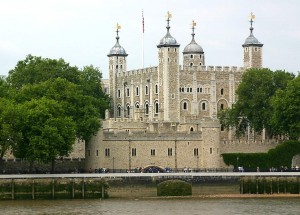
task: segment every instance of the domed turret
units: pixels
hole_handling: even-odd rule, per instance
[[[203,52],[203,48],[198,44],[196,42],[194,37],[195,35],[194,31],[195,27],[193,27],[197,25],[196,24],[193,20],[192,24],[193,28],[192,26],[192,41],[184,48],[183,53],[184,54],[201,54],[205,53]]]
[[[252,12],[250,15],[250,34],[246,39],[243,45],[242,46],[244,50],[244,67],[247,68],[261,68],[262,66],[262,48],[263,44],[259,42],[257,38],[253,36],[253,21],[255,18],[255,16]]]
[[[172,16],[168,11],[167,18],[167,32],[165,36],[161,39],[159,44],[157,46],[158,48],[163,47],[178,47],[181,45],[179,44],[178,44],[175,38],[171,36],[170,32],[169,31],[170,28],[169,23],[170,19]]]
[[[183,63],[185,67],[189,67],[205,65],[204,57],[204,53],[203,49],[200,45],[196,43],[194,36],[195,37],[194,29],[195,31],[196,22],[193,21],[192,24],[192,39],[190,43],[185,47],[183,51],[184,63]]]
[[[128,56],[128,55],[125,50],[119,43],[119,35],[118,37],[119,30],[121,27],[118,23],[117,25],[117,29],[116,33],[117,31],[116,43],[111,49],[108,55],[107,55],[108,57],[115,56]]]

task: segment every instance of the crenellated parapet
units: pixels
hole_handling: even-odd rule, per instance
[[[193,67],[188,67],[184,68],[183,72],[186,71],[204,72],[216,72],[233,73],[244,72],[245,70],[245,68],[244,67],[230,66],[191,66]]]
[[[140,69],[127,71],[125,72],[121,72],[117,73],[117,77],[133,77],[140,76],[146,74],[156,74],[158,72],[158,68],[156,65],[155,67],[151,67]]]

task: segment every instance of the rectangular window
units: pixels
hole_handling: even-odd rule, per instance
[[[126,96],[129,97],[130,95],[130,91],[128,87],[126,90]]]
[[[118,98],[122,97],[121,96],[121,91],[122,90],[118,89]]]
[[[212,154],[213,150],[213,148],[210,148],[210,154]]]
[[[155,156],[155,149],[151,149],[151,156]]]
[[[198,152],[198,148],[194,148],[194,156],[198,156],[199,155]]]
[[[172,156],[172,148],[168,148],[168,156]]]
[[[111,149],[107,148],[105,150],[105,156],[108,157],[110,156],[110,150]]]
[[[132,148],[132,156],[136,156],[136,148]]]
[[[136,87],[136,96],[139,96],[139,89],[140,88]]]
[[[96,156],[98,156],[98,150],[96,150]]]

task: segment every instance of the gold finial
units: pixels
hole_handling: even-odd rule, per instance
[[[196,23],[193,19],[192,23],[192,27],[195,27],[196,25]]]
[[[117,22],[116,27],[117,30],[121,29],[121,27]]]
[[[168,11],[166,17],[168,21],[171,17],[172,19],[172,14]]]
[[[255,16],[253,12],[251,12],[249,18],[251,19],[249,20],[254,20],[255,18]]]

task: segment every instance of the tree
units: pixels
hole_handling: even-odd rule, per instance
[[[67,80],[78,85],[79,81],[79,76],[80,72],[78,68],[71,66],[62,59],[57,60],[53,59],[44,58],[28,55],[25,60],[19,61],[16,66],[13,70],[9,71],[9,75],[7,79],[10,86],[19,89],[23,86],[29,84],[33,84],[43,82],[50,79],[54,79],[59,77]]]
[[[26,158],[31,161],[52,162],[59,156],[67,156],[75,142],[75,138],[84,139],[87,143],[100,127],[100,121],[104,114],[105,109],[108,108],[108,97],[103,92],[101,86],[101,81],[102,75],[99,69],[92,66],[85,67],[82,71],[76,67],[72,67],[62,59],[56,60],[32,56],[28,55],[25,60],[19,61],[14,69],[10,71],[7,80],[9,88],[9,96],[14,103],[16,110],[19,110],[18,122],[15,127],[21,134],[21,138],[13,147],[15,156],[22,158]]]
[[[298,74],[298,77],[288,83],[287,88],[283,90],[278,90],[272,100],[272,104],[274,108],[272,119],[272,125],[277,128],[277,132],[280,134],[287,134],[290,139],[298,139],[300,136],[300,77]]]
[[[256,132],[261,132],[264,127],[269,135],[274,134],[275,130],[272,126],[271,120],[273,113],[273,109],[271,101],[273,95],[275,94],[276,90],[283,89],[286,87],[288,82],[294,78],[294,75],[283,71],[277,71],[273,72],[268,69],[257,69],[253,68],[246,71],[243,75],[241,83],[238,87],[237,92],[238,100],[232,109],[225,110],[219,114],[219,117],[224,126],[228,127],[232,126],[235,127],[238,135],[244,132],[248,126],[252,127]]]
[[[20,104],[18,108],[22,111],[22,119],[19,123],[18,127],[22,133],[22,139],[14,146],[14,154],[20,158],[25,158],[32,162],[35,161],[48,162],[52,162],[52,172],[54,169],[54,160],[59,156],[64,156],[71,152],[75,139],[76,124],[70,117],[66,115],[62,104],[54,100],[43,97],[39,99],[33,99]]]

